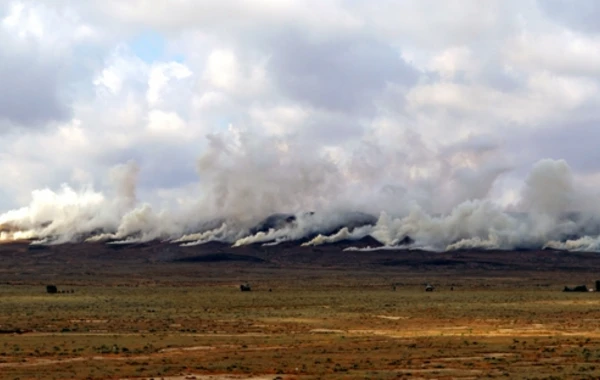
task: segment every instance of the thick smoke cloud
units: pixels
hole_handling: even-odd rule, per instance
[[[121,224],[127,222],[127,213],[135,204],[135,190],[138,168],[135,163],[131,162],[123,165],[119,165],[111,169],[110,174],[115,189],[111,194],[105,195],[89,187],[83,188],[78,191],[65,184],[56,192],[49,189],[37,190],[32,193],[32,201],[28,206],[8,212],[0,216],[0,225],[4,226],[5,231],[2,236],[3,239],[25,238],[35,238],[42,239],[37,243],[51,243],[55,244],[78,241],[82,241],[94,234],[115,229]]]
[[[117,199],[124,201],[124,207],[131,208],[136,204],[136,188],[139,171],[138,165],[134,161],[130,161],[125,164],[119,165],[112,168],[110,172],[110,178],[115,190]]]
[[[199,186],[200,192],[194,205],[188,210],[165,209],[159,210],[137,200],[136,185],[139,168],[133,161],[113,167],[109,174],[114,191],[106,195],[87,189],[77,192],[65,185],[58,193],[48,189],[34,193],[30,206],[0,215],[4,239],[31,238],[37,243],[55,244],[73,241],[105,241],[114,244],[148,241],[158,239],[189,246],[214,241],[227,242],[235,247],[250,244],[274,245],[286,242],[309,246],[357,240],[370,236],[387,248],[443,250],[472,249],[537,249],[546,248],[596,250],[600,225],[591,205],[598,200],[576,181],[568,164],[563,160],[544,159],[535,164],[522,184],[519,198],[505,206],[491,196],[491,190],[510,169],[490,163],[501,153],[501,148],[479,140],[448,147],[428,158],[436,156],[440,169],[411,182],[410,172],[418,169],[418,162],[405,169],[396,162],[380,166],[364,182],[352,171],[355,160],[334,160],[326,155],[320,156],[309,147],[270,139],[258,140],[240,130],[231,129],[219,135],[209,135],[210,146],[198,162]],[[389,190],[390,169],[399,178],[408,180],[402,184],[402,191]],[[387,149],[370,144],[369,151],[376,155],[388,155]],[[422,193],[423,183],[427,184],[428,192]],[[401,152],[395,152],[397,157],[408,157]]]
[[[297,145],[291,142],[273,140],[257,141],[247,134],[232,131],[230,135],[233,139],[228,141],[223,136],[209,135],[210,144],[206,154],[201,157],[198,163],[198,168],[201,181],[208,188],[203,202],[208,211],[218,216],[256,223],[260,219],[277,212],[299,212],[308,210],[323,209],[332,200],[330,195],[342,192],[340,173],[335,164],[327,157],[320,156],[308,146]]]

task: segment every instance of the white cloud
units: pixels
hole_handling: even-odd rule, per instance
[[[0,93],[0,167],[5,179],[5,207],[26,203],[32,190],[48,187],[56,189],[65,181],[94,183],[100,191],[111,187],[107,174],[114,165],[134,160],[139,166],[139,198],[162,205],[178,205],[200,200],[213,190],[195,164],[209,149],[207,134],[222,136],[230,160],[241,159],[240,167],[214,166],[244,178],[239,195],[251,188],[250,174],[273,160],[285,160],[274,173],[257,172],[256,176],[272,183],[264,189],[271,199],[256,198],[260,204],[299,205],[286,195],[278,199],[277,182],[280,178],[305,185],[292,175],[295,169],[312,184],[332,167],[339,186],[347,185],[366,199],[383,187],[388,194],[407,194],[422,203],[436,188],[456,192],[438,202],[441,208],[469,195],[496,197],[502,204],[515,203],[510,187],[525,176],[524,168],[551,151],[574,163],[574,174],[594,178],[600,167],[580,158],[594,148],[586,144],[583,151],[561,145],[572,124],[578,127],[582,141],[596,138],[591,129],[600,122],[598,87],[600,76],[600,39],[590,28],[578,28],[570,19],[558,19],[551,6],[533,1],[369,1],[205,1],[91,1],[87,2],[23,0],[0,4],[0,82],[11,90]],[[497,160],[517,166],[500,185],[489,185],[500,170],[472,153],[472,144],[482,136],[500,146]],[[316,198],[302,187],[307,204],[320,204],[325,196],[320,187]],[[448,146],[460,146],[467,154],[442,157]],[[305,162],[309,157],[314,165],[324,160],[313,178]],[[211,172],[211,176],[233,186],[233,180]],[[473,193],[465,190],[464,182],[472,185]],[[230,151],[247,149],[240,155]]]
[[[545,70],[566,75],[591,76],[597,76],[600,72],[600,37],[596,35],[587,35],[567,29],[558,29],[544,32],[532,33],[526,30],[508,42],[506,54],[509,61],[514,65],[530,71]]]
[[[453,80],[457,73],[463,72],[467,74],[477,70],[477,62],[470,49],[464,45],[459,47],[452,47],[443,51],[439,54],[433,57],[429,66],[430,70],[439,72],[443,79]]]
[[[239,85],[240,75],[237,59],[232,51],[222,50],[218,50],[211,53],[208,59],[204,75],[206,80],[214,87],[231,92]]]
[[[150,106],[154,106],[160,103],[162,90],[167,86],[170,80],[182,80],[189,77],[193,74],[189,68],[182,64],[175,62],[169,62],[165,64],[160,64],[153,67],[150,72],[148,82],[148,89],[146,95],[147,100]]]
[[[285,135],[291,131],[296,131],[303,126],[306,125],[307,120],[310,115],[310,111],[296,105],[280,105],[272,108],[260,107],[254,107],[249,110],[249,114],[252,119],[254,124],[261,125],[268,130],[269,134],[277,136]]]
[[[185,0],[158,0],[151,2],[144,0],[134,0],[126,2],[115,0],[110,0],[96,3],[97,10],[110,18],[120,23],[139,25],[171,32],[196,28],[228,34],[263,28],[280,28],[290,26],[303,29],[316,38],[325,33],[330,33],[340,30],[353,30],[361,26],[362,22],[359,17],[343,8],[339,0],[320,2],[318,12],[311,3],[297,0],[282,0],[278,1],[266,0],[247,2],[228,0],[216,2],[204,2],[198,3]]]
[[[185,127],[185,121],[180,118],[176,113],[170,112],[165,112],[158,110],[152,110],[149,114],[148,128],[150,132],[160,134],[169,134],[167,133],[176,134],[179,136],[184,136],[183,134]]]
[[[564,111],[577,108],[589,101],[597,102],[598,86],[595,82],[592,82],[582,78],[560,76],[552,74],[548,72],[540,72],[530,76],[528,83],[528,87],[532,93],[532,97],[541,97],[540,101],[546,103],[548,107],[554,110]]]
[[[219,92],[213,91],[208,91],[200,95],[196,95],[193,99],[193,103],[194,107],[200,110],[211,109],[217,108],[227,102],[227,97],[223,94]]]
[[[5,31],[22,42],[35,42],[40,43],[39,47],[49,54],[63,53],[76,43],[91,41],[100,38],[101,33],[89,24],[85,23],[77,13],[68,8],[55,8],[51,5],[40,2],[28,1],[8,1],[6,16],[0,20],[0,24]]]

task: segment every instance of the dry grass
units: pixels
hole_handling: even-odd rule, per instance
[[[234,286],[77,286],[74,294],[44,295],[42,286],[22,285],[0,285],[0,329],[28,331],[22,334],[0,334],[0,379],[67,379],[170,378],[205,378],[210,375],[273,378],[442,378],[600,378],[600,342],[600,293],[578,294],[549,290],[497,287],[504,290],[446,289],[426,294],[421,287],[376,288],[325,286],[321,280],[318,286],[255,291],[243,294]]]

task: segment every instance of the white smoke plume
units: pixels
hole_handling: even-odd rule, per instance
[[[369,235],[373,230],[372,226],[368,225],[353,229],[351,232],[348,227],[344,227],[336,233],[328,236],[320,234],[308,242],[302,244],[302,246],[316,246],[324,244],[328,244],[346,240],[358,240],[363,238]]]
[[[110,209],[111,202],[106,199],[104,195],[88,188],[78,192],[64,184],[60,191],[56,192],[49,189],[40,190],[32,192],[32,201],[29,206],[3,214],[0,218],[0,224],[9,226],[14,230],[18,230],[14,234],[13,238],[37,238],[58,243],[62,243],[72,241],[82,235],[98,229],[116,227],[119,222],[119,215]]]
[[[509,213],[491,200],[479,200],[469,201],[459,204],[447,215],[433,216],[417,206],[407,217],[393,219],[383,212],[371,235],[386,245],[391,246],[397,245],[408,236],[413,242],[412,247],[432,247],[437,250],[449,250],[474,248],[487,249],[540,248],[546,243],[555,238],[577,233],[583,226],[566,217],[567,213],[573,211],[578,203],[583,204],[587,197],[576,191],[571,170],[564,161],[542,160],[535,165],[525,182],[520,201],[522,213]]]
[[[260,231],[237,240],[233,246],[240,246],[259,243],[265,243],[272,245],[287,241],[294,241],[317,235],[324,231],[336,231],[336,234],[342,230],[356,227],[361,228],[374,224],[371,216],[367,214],[337,210],[332,209],[327,212],[317,212],[303,213],[298,215],[292,216],[293,220],[285,221],[280,228],[270,228],[266,231]]]
[[[555,160],[545,159],[537,162],[526,181],[521,200],[522,209],[533,214],[540,215],[556,216],[563,212],[570,211],[575,201],[573,178],[571,171],[567,163],[563,160]]]
[[[117,240],[112,243],[128,243],[145,242],[157,239],[167,239],[177,234],[179,230],[174,221],[170,220],[170,216],[164,212],[158,213],[155,212],[149,204],[144,204],[123,215],[115,233],[106,233],[90,237],[86,241],[92,242],[96,241]]]
[[[139,173],[139,166],[134,161],[130,161],[125,164],[114,166],[110,171],[110,178],[116,193],[116,197],[117,201],[121,202],[123,207],[126,209],[131,209],[137,204],[136,190]]]
[[[600,251],[600,236],[593,237],[585,236],[578,239],[570,240],[566,240],[565,242],[557,241],[551,241],[546,244],[543,248],[549,248],[558,250],[577,251],[581,251],[596,252]]]
[[[91,186],[77,191],[64,184],[58,193],[49,189],[37,190],[32,193],[32,201],[29,206],[16,210],[8,212],[0,216],[0,225],[7,225],[19,230],[10,237],[24,239],[39,238],[38,243],[46,243],[57,244],[81,240],[96,231],[116,230],[125,212],[135,204],[135,184],[137,180],[138,167],[133,161],[123,165],[118,165],[111,170],[111,176],[114,188],[114,195],[110,200],[103,194],[94,190]]]
[[[226,233],[229,229],[227,223],[222,223],[218,228],[212,229],[199,233],[189,234],[185,235],[178,239],[171,241],[174,243],[183,243],[182,246],[189,246],[200,245],[209,242],[214,241],[225,242],[230,240]]]
[[[307,147],[300,146],[275,140],[266,140],[254,141],[249,136],[233,131],[233,139],[226,141],[225,137],[220,135],[208,135],[210,144],[208,150],[201,158],[198,165],[200,179],[206,186],[206,192],[201,202],[203,208],[202,212],[218,217],[245,222],[251,225],[272,214],[280,212],[294,213],[325,208],[333,195],[342,191],[340,174],[335,164],[326,156],[303,155],[303,151],[310,152]]]
[[[498,186],[499,179],[511,171],[512,164],[501,157],[500,148],[485,139],[473,139],[436,150],[429,147],[415,133],[407,133],[403,146],[388,147],[369,142],[351,152],[314,148],[309,144],[278,139],[258,139],[233,127],[227,132],[208,136],[209,146],[198,162],[199,185],[200,191],[192,204],[183,204],[180,210],[159,209],[138,199],[137,188],[138,167],[133,161],[114,167],[109,174],[113,189],[105,194],[88,187],[77,191],[65,184],[58,192],[47,189],[34,191],[30,205],[0,215],[0,239],[37,239],[37,243],[52,244],[79,241],[120,243],[145,242],[157,239],[175,244],[196,245],[212,241],[226,242],[236,246],[251,244],[275,245],[289,240],[308,246],[372,237],[388,249],[430,249],[435,250],[480,249],[551,248],[573,250],[598,250],[600,235],[600,198],[580,184],[566,162],[561,160],[542,160],[535,164],[522,184],[521,192],[508,204],[493,197],[503,188]]]

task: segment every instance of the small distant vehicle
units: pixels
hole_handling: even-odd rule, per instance
[[[47,293],[51,294],[55,294],[58,293],[58,290],[56,286],[54,285],[47,285],[46,288]]]

